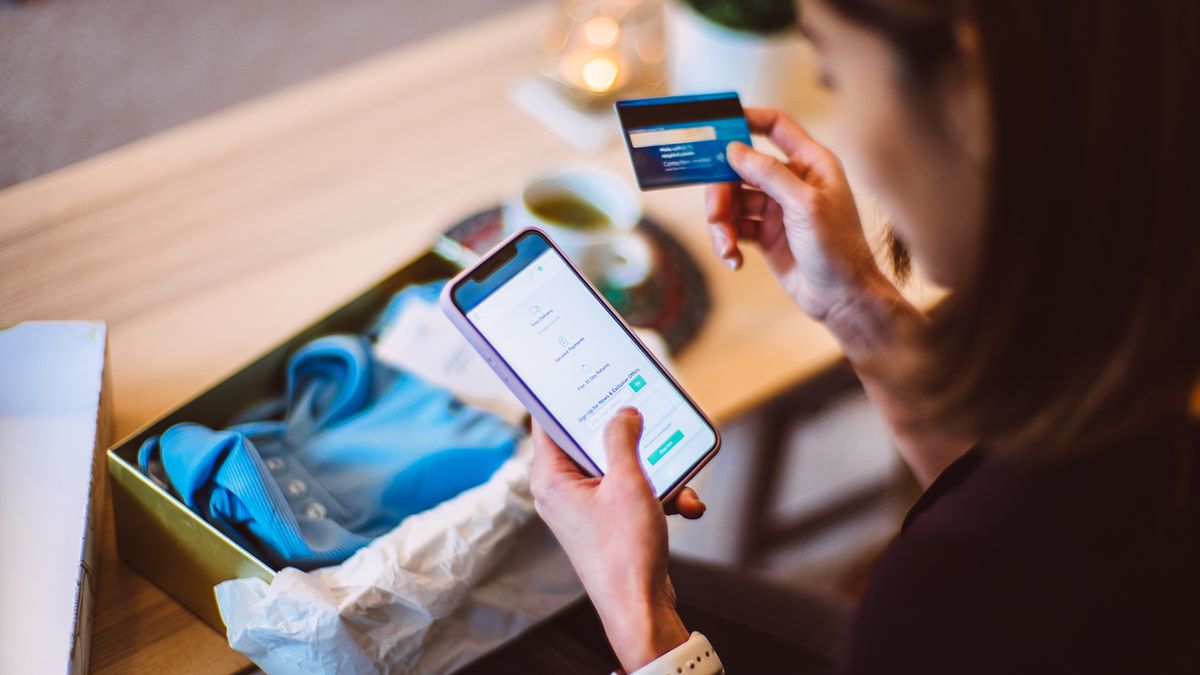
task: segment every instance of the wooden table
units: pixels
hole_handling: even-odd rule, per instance
[[[103,319],[109,323],[115,433],[119,438],[223,378],[265,349],[425,250],[442,228],[467,213],[505,199],[527,177],[562,164],[583,162],[629,172],[623,147],[585,158],[505,100],[504,90],[529,69],[544,9],[535,6],[500,16],[296,88],[279,92],[0,192],[0,322],[56,318]],[[701,260],[714,292],[714,314],[701,335],[676,363],[689,392],[718,420],[729,420],[833,362],[839,354],[830,336],[793,307],[755,256],[739,274],[725,270],[709,253],[699,188],[646,194],[645,206]],[[117,559],[109,521],[99,569],[99,595],[91,659],[96,672],[234,672],[250,664],[214,632]],[[803,116],[819,125],[819,96],[813,94],[814,109]]]

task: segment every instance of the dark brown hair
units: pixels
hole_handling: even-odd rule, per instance
[[[1003,446],[1078,447],[1110,443],[1187,415],[1188,398],[1200,375],[1200,92],[1200,2],[1186,0],[824,0],[841,15],[883,36],[897,56],[900,89],[918,106],[958,55],[955,25],[968,20],[977,32],[990,94],[993,135],[988,177],[988,209],[978,266],[969,282],[954,292],[936,314],[928,336],[932,358],[920,377],[940,423]]]

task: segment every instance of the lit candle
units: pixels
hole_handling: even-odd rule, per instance
[[[594,95],[601,95],[610,93],[620,89],[628,83],[630,73],[625,61],[610,49],[581,48],[571,50],[564,55],[560,64],[559,73],[564,81],[579,90]]]
[[[581,72],[584,84],[594,93],[602,93],[611,90],[617,78],[618,72],[618,66],[612,59],[606,56],[597,56],[588,60],[584,65]]]
[[[661,56],[656,53],[655,47],[661,47],[661,7],[655,5],[659,13],[642,10],[643,0],[607,0],[603,3],[579,4],[579,0],[558,0],[553,22],[543,35],[537,69],[539,73],[554,83],[558,90],[571,104],[586,107],[601,106],[634,87],[652,86],[661,81]]]

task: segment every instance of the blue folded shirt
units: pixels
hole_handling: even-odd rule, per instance
[[[360,336],[338,335],[317,339],[293,354],[287,369],[286,397],[251,410],[226,430],[216,431],[194,423],[176,424],[158,437],[148,439],[139,450],[139,463],[144,471],[163,474],[184,503],[249,550],[273,565],[307,569],[340,562],[411,514],[422,511],[486,480],[515,449],[522,432],[494,415],[462,404],[449,392],[375,361],[369,340]]]

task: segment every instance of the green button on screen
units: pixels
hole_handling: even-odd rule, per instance
[[[651,453],[648,458],[648,462],[653,465],[659,461],[674,447],[684,438],[683,432],[677,429],[672,433],[670,437]]]
[[[633,391],[636,392],[643,388],[646,384],[646,381],[643,376],[639,375],[632,379],[629,384]]]

